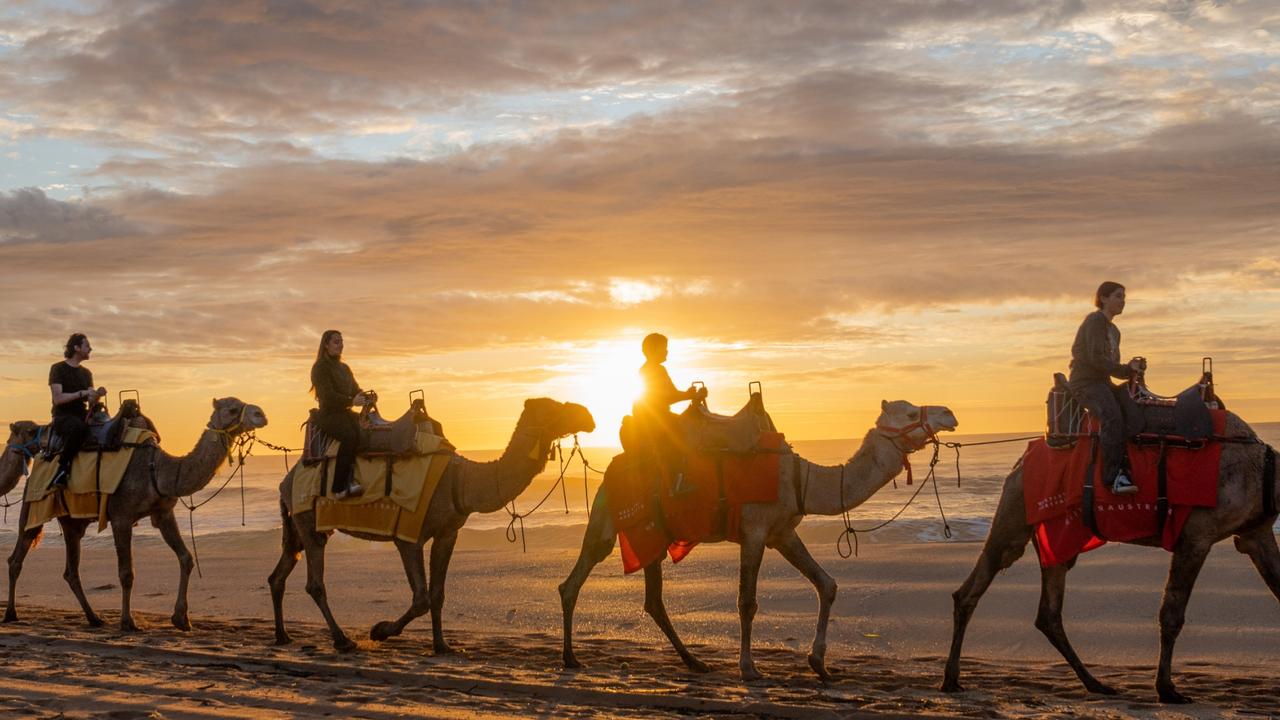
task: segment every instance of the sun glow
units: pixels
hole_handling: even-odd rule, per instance
[[[631,412],[631,406],[642,390],[638,371],[644,360],[637,335],[635,339],[600,341],[586,347],[575,348],[575,360],[566,367],[570,395],[588,407],[596,421],[597,429],[592,435],[593,445],[617,445],[621,418]]]

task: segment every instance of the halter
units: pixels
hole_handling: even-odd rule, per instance
[[[24,443],[6,443],[6,450],[14,452],[23,456],[23,476],[29,475],[29,465],[34,459],[35,455],[34,450],[39,450],[39,445],[45,430],[47,426],[39,426],[36,433],[35,437]]]
[[[936,429],[929,423],[928,412],[930,406],[922,405],[919,409],[919,418],[915,421],[906,425],[898,427],[890,426],[877,422],[876,428],[880,434],[890,440],[902,453],[902,461],[907,473],[907,485],[913,484],[913,475],[909,457],[910,453],[919,449],[929,442],[936,442]],[[912,447],[912,441],[911,434],[917,430],[922,430],[924,434],[923,441],[919,447]],[[908,446],[904,448],[897,443],[898,438],[904,440]]]
[[[207,430],[215,432],[223,441],[226,449],[228,463],[232,458],[232,449],[236,441],[236,434],[244,425],[244,416],[250,404],[244,403],[237,419],[234,423],[224,428],[214,427],[212,418],[206,426]]]

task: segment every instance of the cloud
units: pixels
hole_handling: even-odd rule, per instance
[[[51,199],[40,188],[24,188],[8,192],[0,192],[0,245],[12,245],[22,243],[62,244],[110,238],[139,233],[138,228],[121,217],[106,209],[79,202],[69,202]]]

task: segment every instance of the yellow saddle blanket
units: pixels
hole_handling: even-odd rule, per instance
[[[49,487],[58,467],[57,458],[47,461],[38,456],[33,462],[23,498],[28,507],[28,517],[24,530],[40,526],[52,519],[64,516],[80,519],[99,519],[99,532],[106,526],[105,510],[107,498],[117,490],[137,446],[152,441],[155,435],[147,429],[127,427],[123,439],[124,446],[120,450],[99,452],[95,450],[83,451],[74,459],[67,490],[60,490]]]
[[[361,496],[337,501],[321,494],[321,480],[327,492],[334,480],[337,442],[332,440],[326,449],[326,460],[309,466],[298,465],[293,474],[292,506],[296,512],[314,509],[318,531],[345,530],[415,541],[421,529],[431,497],[454,452],[454,447],[443,437],[421,431],[417,434],[414,454],[394,457],[356,457],[355,478],[365,492]],[[391,470],[391,493],[387,492],[388,462]]]

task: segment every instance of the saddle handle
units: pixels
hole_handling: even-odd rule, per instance
[[[1202,373],[1211,376],[1213,371],[1213,358],[1209,356],[1202,357]]]
[[[415,401],[415,396],[422,404],[423,412],[426,413],[425,398],[425,393],[423,389],[420,388],[410,391],[408,395],[409,399],[409,404],[412,409]]]
[[[705,406],[705,399],[707,395],[707,387],[704,381],[699,380],[695,380],[690,383],[691,386],[696,388],[701,391],[691,400],[691,405],[701,405]]]
[[[750,381],[748,385],[748,392],[749,398],[758,393],[762,397],[763,390],[761,381],[756,380],[754,381]]]
[[[122,390],[117,393],[118,402],[118,406],[123,406],[126,395],[131,395],[133,400],[139,405],[139,409],[141,405],[140,400],[140,392],[135,389],[125,389],[127,390]]]

